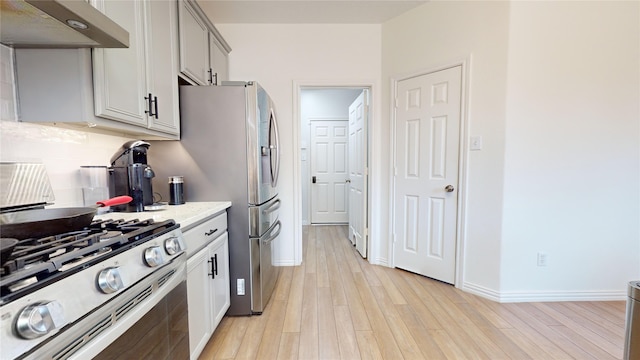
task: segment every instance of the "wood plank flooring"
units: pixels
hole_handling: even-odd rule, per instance
[[[346,226],[311,226],[304,229],[304,264],[297,267],[283,267],[273,295],[263,315],[248,317],[224,317],[199,359],[480,359],[621,359],[623,355],[625,302],[575,302],[499,304],[461,291],[449,285],[405,271],[372,265],[362,259],[347,239]]]

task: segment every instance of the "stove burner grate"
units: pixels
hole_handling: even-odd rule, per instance
[[[135,246],[171,229],[178,227],[173,220],[169,220],[157,223],[152,220],[101,220],[95,221],[88,227],[80,231],[76,231],[38,239],[30,239],[20,240],[7,260],[0,269],[0,291],[4,302],[7,295],[15,291],[15,284],[20,284],[29,279],[29,285],[25,289],[32,286],[42,287],[41,282],[53,281],[64,272],[74,272]],[[37,280],[35,284],[31,284],[34,276]]]

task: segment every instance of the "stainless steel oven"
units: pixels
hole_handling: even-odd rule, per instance
[[[169,265],[144,279],[113,300],[64,331],[62,336],[58,336],[24,358],[26,359],[132,359],[189,359],[187,296],[186,285],[186,254],[182,254]]]

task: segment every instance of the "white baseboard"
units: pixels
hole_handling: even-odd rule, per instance
[[[494,301],[502,303],[519,302],[548,302],[571,301],[625,301],[627,298],[627,293],[625,290],[615,291],[536,291],[532,292],[516,291],[510,291],[500,292],[481,286],[469,283],[465,283],[461,288],[462,290],[488,299]]]
[[[273,263],[273,266],[297,266],[301,264],[296,264],[294,260],[285,260],[283,261],[278,261]]]
[[[389,267],[389,264],[387,259],[385,258],[377,258],[373,260],[371,259],[369,259],[371,264],[375,265],[386,266],[384,267]]]
[[[497,302],[500,302],[500,293],[492,289],[477,285],[469,283],[465,283],[459,288],[462,290],[469,293],[480,296],[487,299]]]

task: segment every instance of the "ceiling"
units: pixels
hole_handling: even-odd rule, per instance
[[[380,24],[428,1],[387,0],[299,0],[295,1],[279,0],[196,0],[200,6],[214,24],[233,23],[266,23],[289,24],[317,24],[321,23],[336,24]]]

